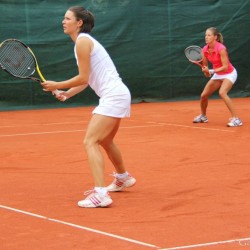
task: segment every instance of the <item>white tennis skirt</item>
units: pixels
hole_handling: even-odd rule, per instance
[[[220,75],[215,73],[214,74],[211,78],[213,80],[222,80],[227,79],[231,81],[233,85],[236,82],[237,78],[237,72],[235,68],[231,73],[227,74]]]
[[[119,118],[130,117],[131,105],[131,95],[129,89],[124,84],[120,84],[114,88],[99,99],[99,105],[93,110],[92,114],[99,114],[107,116]]]

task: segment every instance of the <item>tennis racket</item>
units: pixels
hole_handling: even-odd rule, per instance
[[[46,81],[42,74],[40,70],[35,56],[31,49],[26,45],[22,42],[16,39],[7,39],[0,44],[0,65],[3,70],[9,74],[15,77],[25,79],[30,79],[40,83]],[[51,92],[56,96],[60,94],[60,90],[56,90]],[[40,80],[32,75],[37,72],[40,78]]]
[[[185,52],[185,55],[189,61],[195,64],[196,64],[202,68],[203,68],[203,66],[201,62],[202,62],[202,50],[199,46],[193,45],[188,47],[187,47],[184,52]]]
[[[202,68],[203,68],[202,59],[203,61],[203,56],[201,47],[194,45],[188,47],[184,50],[185,54],[185,55],[189,61],[201,67]],[[210,73],[204,73],[206,77],[210,77],[211,76]]]

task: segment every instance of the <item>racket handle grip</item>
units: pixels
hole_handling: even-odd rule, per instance
[[[60,95],[60,91],[56,89],[57,90],[52,91],[53,95],[57,96]],[[67,99],[65,95],[63,98],[63,102],[64,101]]]

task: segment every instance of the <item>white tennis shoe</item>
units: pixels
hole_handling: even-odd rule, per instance
[[[124,188],[132,187],[136,183],[136,179],[129,174],[128,175],[127,177],[120,179],[122,178],[117,178],[117,176],[115,172],[113,175],[115,178],[113,182],[108,186],[106,187],[109,192],[115,192],[122,191],[123,187]]]
[[[227,124],[228,127],[233,127],[242,126],[243,125],[242,121],[238,118],[236,117],[232,117],[234,118],[230,118],[228,123]]]
[[[88,195],[85,199],[78,202],[78,206],[80,207],[87,208],[106,207],[110,205],[113,202],[111,198],[108,193],[105,195],[101,195],[94,190],[89,190],[84,193],[84,195]]]
[[[201,114],[201,115],[198,116],[194,118],[193,123],[207,123],[208,121],[208,119],[206,115]]]

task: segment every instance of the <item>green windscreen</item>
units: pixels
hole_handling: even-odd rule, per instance
[[[77,74],[77,68],[73,52],[74,45],[70,38],[62,32],[62,22],[65,12],[70,6],[81,5],[93,12],[95,16],[95,27],[91,34],[104,45],[111,56],[123,81],[130,89],[133,102],[150,102],[194,99],[198,98],[207,81],[199,67],[188,62],[184,54],[184,49],[190,45],[205,46],[204,35],[207,28],[213,26],[218,28],[224,37],[224,43],[228,49],[230,59],[238,72],[238,79],[230,94],[239,97],[248,96],[250,91],[249,69],[250,9],[250,0],[244,0],[115,0],[90,0],[86,1],[64,0],[51,1],[47,0],[0,0],[0,41],[10,38],[17,38],[29,45],[36,55],[40,69],[46,79],[59,81],[67,79]],[[71,105],[94,105],[98,102],[98,98],[90,88],[64,103],[60,103],[48,93],[44,92],[39,84],[29,80],[21,80],[10,76],[1,69],[0,74],[0,110],[46,107],[67,107]]]

